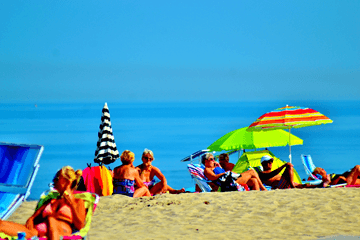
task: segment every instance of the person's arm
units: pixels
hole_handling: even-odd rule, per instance
[[[135,169],[134,172],[134,177],[135,183],[138,188],[145,186],[145,185],[141,179],[140,178],[138,170]]]
[[[63,196],[64,201],[71,209],[73,217],[73,224],[75,227],[75,228],[79,230],[84,227],[86,212],[84,202],[82,199],[75,199],[74,195],[65,193]]]
[[[29,230],[30,228],[30,230],[34,228],[34,219],[41,214],[44,210],[47,204],[45,204],[42,206],[36,211],[34,213],[26,222],[25,225]]]
[[[225,172],[223,173],[215,174],[212,169],[208,168],[205,168],[204,173],[204,174],[209,180],[214,181],[212,180],[216,180],[220,177],[225,174]]]
[[[166,192],[167,188],[167,181],[165,177],[160,170],[156,167],[152,166],[152,170],[154,171],[154,175],[161,181],[162,185],[161,193],[162,192]],[[151,178],[150,180],[152,180]]]
[[[259,179],[260,177],[261,181],[266,181],[274,177],[280,173],[286,166],[294,166],[290,163],[287,163],[278,168],[270,172],[265,172],[263,171],[258,173],[259,175]]]

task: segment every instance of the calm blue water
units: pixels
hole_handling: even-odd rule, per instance
[[[356,164],[360,164],[360,102],[297,102],[243,102],[209,103],[126,103],[108,102],[114,136],[120,153],[124,150],[128,149],[134,152],[136,157],[135,164],[140,164],[142,151],[146,148],[153,150],[155,157],[154,165],[160,168],[168,180],[169,185],[175,188],[192,187],[193,183],[187,171],[186,164],[181,159],[198,150],[203,149],[228,132],[249,125],[264,113],[286,105],[309,107],[319,111],[333,120],[332,124],[295,129],[291,132],[304,140],[304,146],[292,146],[293,163],[302,178],[306,176],[300,158],[300,154],[311,154],[316,165],[324,167],[328,172],[343,172]],[[94,165],[93,160],[102,110],[104,102],[95,103],[47,103],[27,104],[16,103],[12,104],[1,104],[0,109],[1,123],[0,141],[5,142],[41,144],[45,147],[40,163],[40,169],[31,192],[30,199],[37,199],[40,195],[44,191],[58,169],[65,165],[70,165],[77,169],[85,169],[88,162]],[[269,148],[276,156],[284,160],[288,160],[289,151],[288,147]],[[236,162],[237,158],[236,154],[231,157],[231,162]],[[113,168],[121,163],[117,161],[109,166]]]

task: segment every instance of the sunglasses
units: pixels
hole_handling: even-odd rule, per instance
[[[150,157],[150,158],[146,156],[142,158],[145,160],[150,161],[152,161],[154,159]]]
[[[211,161],[214,161],[214,158],[210,158],[207,160]]]

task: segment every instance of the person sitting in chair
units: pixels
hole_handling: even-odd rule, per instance
[[[271,156],[267,155],[264,155],[261,159],[262,171],[259,171],[259,176],[262,181],[267,185],[271,186],[274,189],[278,189],[295,188],[299,186],[301,185],[295,182],[294,181],[294,172],[293,165],[290,163],[286,163],[280,167],[274,170],[272,170],[272,165],[274,160]],[[281,177],[280,172],[284,169],[285,169]]]
[[[25,226],[14,222],[0,220],[0,232],[4,233],[10,236],[17,236],[17,232],[25,232],[27,238],[31,238],[35,236],[40,237],[46,237],[50,239],[60,239],[60,236],[66,236],[71,235],[74,229],[79,230],[84,227],[86,212],[84,202],[82,199],[75,198],[73,193],[76,189],[82,174],[81,170],[74,171],[73,167],[67,166],[57,172],[53,180],[54,187],[59,193],[59,197],[56,199],[49,200],[49,202],[44,204],[27,220]]]
[[[320,185],[302,184],[296,183],[294,180],[294,169],[292,163],[286,163],[278,168],[272,171],[272,166],[274,159],[268,155],[264,155],[261,159],[262,171],[258,172],[260,179],[267,185],[271,186],[271,188],[276,189],[300,188],[313,188],[322,187],[326,185],[324,183],[318,184]],[[285,169],[282,175],[279,173],[284,169]]]
[[[341,174],[327,174],[326,172],[323,168],[317,167],[314,170],[313,174],[316,176],[321,176],[320,178],[324,181],[331,185],[334,185],[343,183],[347,183],[347,185],[360,185],[360,165],[356,165],[356,166],[352,168],[352,169]]]
[[[205,167],[204,174],[209,180],[215,182],[213,183],[218,184],[217,181],[219,178],[226,174],[226,171],[222,168],[221,167],[219,163],[215,162],[213,154],[209,153],[205,153],[202,157],[202,163]],[[235,181],[239,184],[246,184],[249,186],[251,190],[261,190],[259,189],[266,191],[266,189],[259,177],[259,176],[255,170],[251,169],[242,173],[241,174]]]

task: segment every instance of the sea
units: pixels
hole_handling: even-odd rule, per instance
[[[159,168],[167,179],[169,185],[176,189],[193,187],[194,183],[187,169],[187,162],[181,162],[182,159],[199,150],[205,149],[215,141],[230,131],[248,126],[258,118],[265,113],[286,105],[312,108],[332,119],[333,123],[329,124],[293,129],[291,133],[303,139],[303,145],[292,146],[292,163],[302,179],[306,176],[301,160],[301,154],[311,155],[316,166],[323,167],[330,173],[341,173],[360,163],[360,101],[286,101],[206,102],[114,102],[108,101],[112,128],[116,144],[120,154],[125,150],[132,150],[135,154],[135,165],[141,164],[141,154],[145,148],[152,150],[155,158],[153,165]],[[1,103],[0,108],[0,142],[37,144],[45,146],[40,161],[40,168],[31,191],[29,199],[34,200],[39,199],[41,193],[48,189],[48,186],[57,170],[66,165],[70,165],[75,169],[85,169],[88,163],[95,167],[94,157],[103,107],[105,102],[20,103]],[[268,149],[279,158],[288,161],[289,157],[289,146],[285,147],[273,147]],[[240,154],[232,154],[229,161],[235,164]],[[112,169],[121,164],[120,159],[107,166]]]

